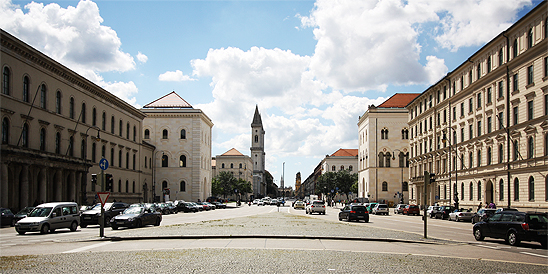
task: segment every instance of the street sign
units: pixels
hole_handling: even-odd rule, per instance
[[[107,159],[103,158],[102,158],[99,163],[99,165],[102,171],[103,170],[107,170],[109,166],[109,163]]]
[[[102,207],[103,207],[107,200],[110,194],[110,192],[98,192],[97,194],[101,203]]]

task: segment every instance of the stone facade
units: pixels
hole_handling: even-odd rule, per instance
[[[251,155],[253,166],[253,188],[255,197],[259,197],[262,195],[266,195],[265,166],[265,160],[264,141],[265,133],[262,122],[261,116],[258,110],[258,105],[256,108],[251,126],[252,131],[251,138]]]
[[[253,179],[252,161],[250,157],[241,153],[234,148],[221,155],[217,155],[214,159],[215,164],[215,168],[212,177],[216,177],[219,173],[224,171],[230,173],[237,179],[242,179],[251,183]]]
[[[513,207],[522,210],[535,210],[548,211],[548,58],[547,2],[543,1],[526,15],[471,56],[437,83],[428,88],[414,101],[407,106],[409,113],[409,125],[411,130],[410,201],[419,204],[454,204],[458,202],[460,207],[476,209],[477,205],[493,202],[500,207]],[[424,171],[436,174],[436,182],[424,191]]]
[[[16,210],[38,203],[56,201],[75,201],[80,204],[90,204],[94,202],[96,192],[100,191],[101,184],[100,177],[97,185],[91,183],[91,174],[100,174],[99,162],[103,157],[110,162],[110,167],[104,172],[112,175],[114,183],[109,200],[119,200],[130,203],[136,202],[151,201],[152,169],[146,166],[146,158],[150,159],[154,146],[141,142],[142,122],[145,114],[98,86],[9,34],[0,29],[1,41],[1,66],[3,74],[1,100],[2,131],[1,172],[1,206]]]
[[[193,108],[175,93],[173,92],[145,106],[141,109],[147,116],[143,122],[143,136],[145,141],[150,143],[156,147],[152,163],[155,172],[154,177],[154,192],[157,200],[163,201],[168,200],[180,200],[191,201],[204,200],[211,195],[211,141],[213,123],[201,110]]]

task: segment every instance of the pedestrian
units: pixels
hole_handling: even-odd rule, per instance
[[[482,207],[482,203],[481,200],[478,206],[477,209],[478,212]]]
[[[489,204],[489,208],[493,209],[497,209],[496,208],[495,204],[491,201]]]
[[[335,205],[335,203],[333,199],[331,201],[331,206],[334,207]]]

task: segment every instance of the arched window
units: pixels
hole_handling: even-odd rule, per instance
[[[519,180],[520,179],[516,178],[514,180],[514,201],[519,201]]]
[[[401,151],[398,155],[399,163],[399,167],[404,167],[405,161],[406,159],[404,158],[406,158],[404,153],[402,152]]]
[[[119,158],[118,167],[122,168],[122,150],[120,149],[118,154]]]
[[[168,167],[168,157],[167,155],[163,155],[162,158],[162,167]]]
[[[388,139],[388,129],[385,128],[381,130],[381,139]]]
[[[180,192],[186,192],[186,183],[185,181],[181,181],[180,184]]]
[[[527,154],[528,159],[530,159],[534,158],[534,141],[533,137],[529,137],[528,140],[528,156]]]
[[[408,191],[409,187],[408,186],[408,182],[402,182],[402,191]]]
[[[482,198],[482,189],[481,182],[478,182],[478,187],[477,192],[478,200],[481,200]]]
[[[74,99],[72,96],[69,101],[69,117],[72,119],[74,119]]]
[[[62,102],[61,100],[62,96],[60,91],[57,91],[56,94],[56,105],[55,103],[56,112],[57,114],[61,114],[62,112]]]
[[[46,84],[42,84],[41,89],[41,99],[40,104],[41,108],[46,109],[47,107],[47,89],[45,85]]]
[[[504,183],[503,179],[500,179],[499,184],[499,200],[502,201],[504,200]]]
[[[105,145],[103,145],[101,151],[101,157],[104,158],[106,157],[106,149]]]
[[[239,163],[239,167],[241,170],[242,166],[242,163]]]
[[[114,116],[111,116],[111,134],[114,134],[115,132],[115,120]]]
[[[168,139],[168,130],[166,129],[165,128],[162,132],[162,139]]]
[[[137,131],[136,130],[136,126],[134,126],[133,129],[133,141],[136,141],[136,135]]]
[[[130,125],[128,121],[126,124],[126,139],[128,139],[129,141],[130,137]]]
[[[332,171],[336,171],[336,166],[334,164],[332,167]]]
[[[258,135],[255,135],[254,140],[255,138],[255,143],[258,143],[259,141]]]
[[[82,123],[86,123],[86,104],[84,103],[82,103],[81,110],[81,121]]]
[[[225,163],[222,163],[221,168],[225,169],[223,168],[225,168]]]
[[[104,132],[106,129],[106,114],[104,111],[102,114],[102,126],[101,128]]]
[[[464,183],[461,183],[461,195],[460,199],[463,200],[464,200],[464,192],[465,188]]]
[[[186,157],[185,155],[182,155],[180,156],[179,167],[186,167]]]
[[[386,181],[382,183],[382,191],[388,191],[388,184]]]
[[[60,132],[58,132],[56,133],[55,142],[55,152],[56,154],[60,154],[61,152],[61,136]]]
[[[162,184],[162,189],[166,189],[168,186],[168,185],[167,181],[163,181]]]
[[[126,169],[129,169],[129,152],[126,152],[126,167],[125,165]]]
[[[29,77],[27,76],[25,76],[23,82],[23,101],[25,102],[29,102],[29,84],[30,84]]]
[[[385,155],[385,167],[390,167],[391,165],[391,153],[389,152],[388,151]]]
[[[384,167],[384,153],[382,152],[381,151],[378,155],[378,166],[380,167]]]
[[[469,189],[469,200],[472,201],[473,199],[473,192],[474,194],[473,184],[474,183],[470,182]]]
[[[185,129],[181,129],[180,134],[180,139],[186,139],[186,131]]]
[[[121,119],[119,122],[119,136],[122,137],[123,135],[123,122]]]
[[[92,152],[91,157],[92,155],[91,159],[94,164],[96,161],[96,144],[94,141],[92,144],[92,149],[91,154]]]
[[[354,170],[353,169],[353,167],[351,164],[348,169],[350,171]]]
[[[535,197],[533,196],[535,196],[534,177],[532,176],[530,176],[528,183],[528,189],[529,201],[534,201]]]
[[[231,169],[235,168],[234,167],[233,163],[231,163],[230,166]]]
[[[126,193],[129,193],[129,183],[127,179],[126,182]]]
[[[8,95],[10,95],[10,70],[8,67],[4,67],[3,72],[3,94]]]
[[[45,151],[46,149],[46,130],[43,128],[41,128],[40,131],[40,149],[41,151]]]
[[[9,133],[10,125],[9,121],[7,117],[5,117],[2,122],[2,144],[8,144],[9,140]]]
[[[92,126],[96,126],[97,122],[97,111],[95,107],[92,110]]]
[[[132,169],[135,170],[136,170],[136,156],[134,153],[133,156],[132,161],[133,159],[132,164],[133,162],[132,166]]]
[[[69,151],[68,155],[72,157],[74,156],[74,137],[72,136],[70,136],[69,141]]]
[[[150,133],[149,129],[145,129],[144,134],[144,139],[150,139]]]
[[[402,139],[409,139],[409,133],[408,129],[402,129]]]
[[[26,123],[24,123],[22,133],[22,146],[24,147],[28,147],[29,145],[29,125]]]

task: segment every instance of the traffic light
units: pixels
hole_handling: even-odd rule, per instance
[[[113,178],[112,174],[105,174],[106,180],[106,189],[104,190],[112,192],[113,190]]]
[[[92,174],[91,177],[91,181],[92,185],[96,185],[97,183],[97,174]]]

